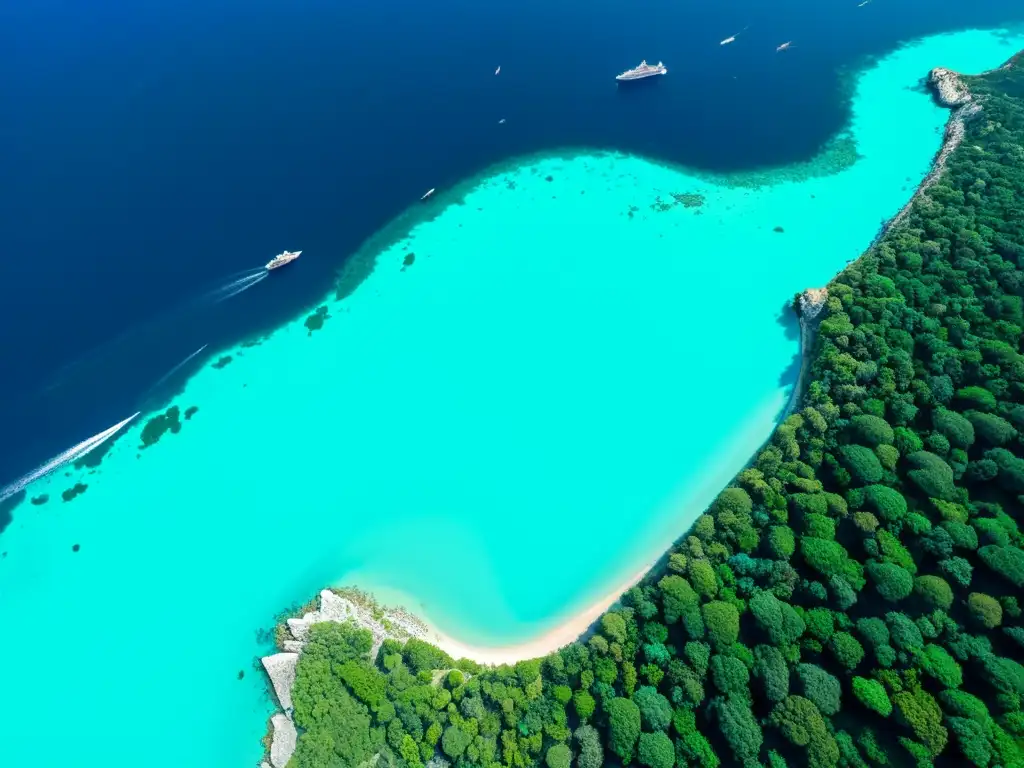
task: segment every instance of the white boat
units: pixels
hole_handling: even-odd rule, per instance
[[[427,199],[434,194],[436,188],[432,188],[426,192],[421,198],[421,202]]]
[[[301,255],[302,251],[291,252],[285,251],[276,256],[264,266],[268,270],[273,270],[283,266],[295,260]]]
[[[617,82],[638,80],[658,75],[663,75],[667,73],[667,69],[660,60],[657,65],[650,65],[644,60],[640,65],[632,69],[625,71],[616,77]]]

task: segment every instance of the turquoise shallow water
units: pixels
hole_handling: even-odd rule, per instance
[[[0,651],[9,661],[1,713],[10,733],[3,750],[12,763],[79,765],[224,766],[255,761],[269,704],[251,662],[262,649],[255,633],[286,605],[308,598],[327,583],[353,583],[388,594],[401,593],[444,631],[470,643],[503,644],[535,636],[614,587],[666,548],[768,435],[785,403],[797,340],[778,320],[786,302],[802,288],[822,285],[869,244],[881,221],[897,212],[930,167],[947,114],[917,87],[921,76],[936,64],[972,73],[999,65],[1024,45],[1024,36],[964,32],[927,39],[878,61],[857,79],[850,132],[860,157],[836,174],[827,158],[810,169],[769,172],[760,188],[694,176],[635,157],[579,152],[527,160],[496,170],[431,203],[431,215],[377,254],[375,272],[344,300],[328,302],[331,319],[310,337],[299,318],[256,347],[219,352],[236,358],[222,370],[206,366],[174,402],[200,410],[179,432],[138,454],[140,421],[115,445],[97,472],[64,469],[28,489],[52,497],[46,506],[21,505],[1,538]],[[654,210],[674,194],[702,195],[703,205]],[[59,494],[81,479],[89,490],[69,504]]]

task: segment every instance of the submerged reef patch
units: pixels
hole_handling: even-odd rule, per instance
[[[312,336],[313,332],[321,329],[327,319],[330,319],[331,315],[328,314],[328,307],[325,305],[319,307],[305,319],[304,325],[308,331],[308,336]]]
[[[702,207],[705,201],[705,197],[703,195],[696,193],[672,193],[672,197],[676,200],[677,203],[681,204],[686,208],[697,208]]]
[[[663,200],[660,195],[655,198],[655,202],[650,205],[651,209],[660,212],[668,211],[680,205],[686,208],[701,208],[705,202],[705,197],[697,193],[670,193],[672,200],[671,202]]]
[[[15,508],[24,501],[27,495],[27,491],[23,489],[0,502],[0,534],[12,522],[13,518],[12,513]]]
[[[100,466],[105,456],[108,455],[113,446],[123,435],[125,431],[120,431],[104,441],[98,446],[74,461],[73,466],[77,469],[94,469]]]
[[[199,410],[198,406],[189,406],[184,413],[185,420],[191,420],[192,416]]]
[[[176,434],[181,430],[180,411],[179,406],[173,405],[163,414],[159,414],[148,421],[142,431],[140,448],[145,448],[156,443],[168,431]]]
[[[31,499],[31,504],[36,506],[40,506],[46,504],[49,500],[49,494],[42,494]]]
[[[73,487],[62,492],[62,498],[64,502],[70,502],[85,492],[88,487],[87,485],[79,482],[74,485]]]
[[[225,367],[233,361],[233,357],[230,355],[226,355],[219,358],[216,362],[212,364],[212,367],[216,369],[221,369]]]
[[[403,261],[403,265],[401,269],[404,272],[406,268],[412,266],[414,263],[416,258],[415,253],[411,252],[404,257]]]
[[[856,140],[849,133],[839,135],[826,144],[821,153],[807,161],[780,168],[768,168],[719,176],[697,172],[692,172],[722,186],[756,188],[776,185],[783,182],[798,183],[812,179],[836,175],[852,167],[861,157]]]

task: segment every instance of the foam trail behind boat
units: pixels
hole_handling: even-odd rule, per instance
[[[150,389],[150,391],[157,389],[171,377],[209,346],[205,344],[192,353],[174,367],[157,381]]]
[[[125,349],[136,344],[141,344],[141,340],[161,333],[193,318],[197,312],[206,311],[260,281],[269,274],[264,265],[241,271],[220,279],[219,284],[208,285],[201,287],[193,297],[153,317],[133,326],[115,338],[90,350],[64,366],[54,374],[52,379],[39,389],[37,395],[49,395],[75,376],[90,370],[95,372],[105,366],[113,367],[117,364],[110,361],[120,353],[126,355]]]
[[[264,269],[262,273],[246,278],[240,280],[230,286],[232,290],[214,299],[214,303],[219,303],[231,298],[253,287],[257,284],[261,282],[269,276],[269,271]],[[227,288],[222,290],[227,292]]]
[[[232,275],[230,280],[225,284],[205,294],[202,298],[213,303],[217,303],[247,288],[266,277],[269,273],[264,266]]]
[[[3,489],[0,493],[0,503],[5,500],[25,489],[28,485],[64,465],[84,456],[111,438],[124,427],[140,415],[140,411],[113,426],[81,442],[50,460]]]

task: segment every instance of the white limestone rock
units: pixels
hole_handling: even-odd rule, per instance
[[[297,739],[297,730],[289,716],[279,713],[272,716],[271,720],[273,732],[270,754],[270,761],[273,768],[285,768],[295,751]]]
[[[357,616],[357,611],[354,605],[348,600],[337,595],[328,589],[320,592],[320,605],[318,622],[323,621],[329,621],[342,622]]]
[[[295,654],[301,653],[304,646],[304,642],[297,640],[286,640],[282,642],[284,652],[297,653]]]
[[[307,613],[301,618],[288,618],[287,625],[291,634],[297,641],[304,642],[307,636],[309,628],[314,622],[308,618],[315,614]]]
[[[294,684],[299,654],[295,653],[284,652],[261,658],[263,665],[271,681],[281,707],[287,712],[291,712],[292,706],[291,691]]]
[[[815,320],[824,308],[828,298],[828,288],[812,289],[805,290],[801,295],[799,300],[800,310],[800,316],[802,320],[809,321]]]
[[[929,75],[929,82],[936,94],[939,101],[945,106],[951,108],[959,107],[971,101],[972,97],[968,89],[961,79],[959,73],[943,68],[934,68]]]

